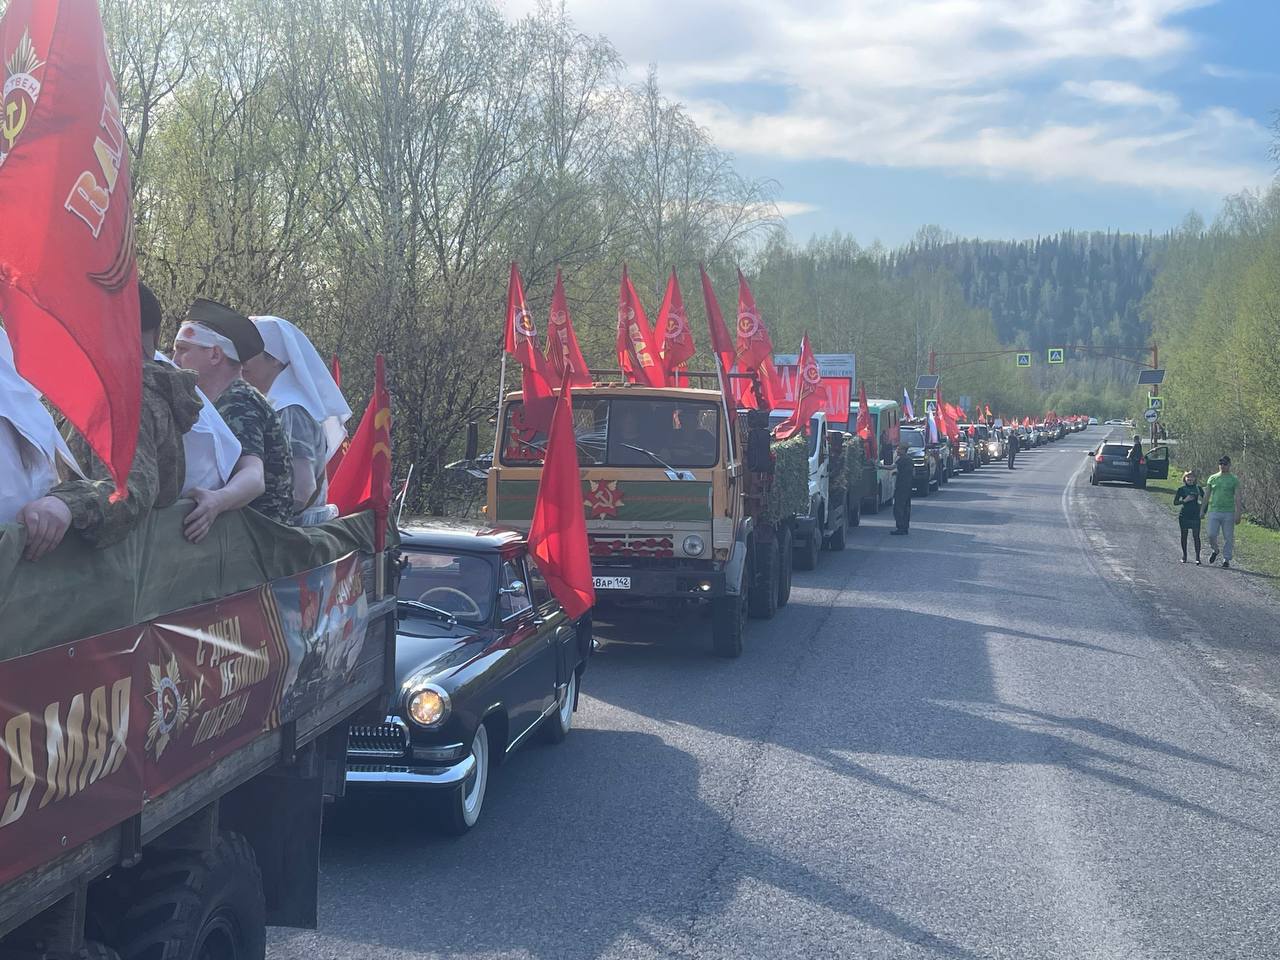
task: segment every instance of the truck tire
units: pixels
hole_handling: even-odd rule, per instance
[[[223,833],[209,851],[202,853],[180,853],[145,859],[131,885],[130,898],[115,938],[120,960],[174,960],[210,956],[228,960],[262,960],[265,956],[265,905],[260,871],[250,843],[238,833]]]
[[[772,619],[776,614],[778,603],[780,565],[778,551],[779,543],[775,540],[765,541],[757,538],[754,542],[754,578],[748,596],[748,613],[754,619]]]
[[[793,553],[793,536],[789,526],[784,526],[778,540],[779,575],[778,582],[778,608],[785,607],[789,601],[791,590],[794,558]]]
[[[749,592],[747,585],[749,578],[744,576],[744,593],[736,596],[727,595],[712,600],[712,644],[715,655],[724,658],[739,658],[743,650],[743,637],[747,616],[747,604]]]
[[[807,571],[813,570],[818,566],[821,534],[817,528],[809,535],[805,544],[793,548],[793,564],[796,569]]]

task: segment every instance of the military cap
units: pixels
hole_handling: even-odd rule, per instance
[[[261,353],[264,348],[262,336],[253,322],[244,315],[223,304],[204,298],[197,298],[188,310],[186,322],[201,325],[233,343],[237,360],[243,362]]]

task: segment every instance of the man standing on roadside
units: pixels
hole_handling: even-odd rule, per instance
[[[1143,459],[1143,453],[1141,445],[1141,437],[1134,434],[1132,446],[1128,455],[1128,459],[1132,475],[1132,482],[1137,485],[1140,479],[1140,470]]]
[[[894,493],[894,515],[896,527],[890,535],[909,535],[914,465],[907,442],[900,442],[897,448],[896,471]]]
[[[1017,429],[1010,429],[1008,436],[1008,444],[1007,463],[1009,471],[1015,469],[1015,460],[1020,448],[1020,437]]]
[[[1207,479],[1208,496],[1203,510],[1208,520],[1208,537],[1211,553],[1208,564],[1213,565],[1219,554],[1218,536],[1221,531],[1224,537],[1222,568],[1229,568],[1233,557],[1235,525],[1242,519],[1242,504],[1238,476],[1231,471],[1231,458],[1225,455],[1219,459],[1220,470]]]

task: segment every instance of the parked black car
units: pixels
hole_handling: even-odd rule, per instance
[[[563,740],[570,730],[591,640],[591,613],[572,621],[551,594],[518,531],[487,529],[474,523],[434,520],[402,531],[395,693],[382,723],[353,724],[348,731],[348,791],[385,786],[424,791],[444,832],[460,835],[474,826],[480,817],[491,768],[537,733],[554,743]]]
[[[1129,456],[1133,446],[1129,443],[1104,442],[1087,454],[1091,459],[1090,483],[1096,485],[1104,481],[1115,481],[1131,483],[1138,487],[1145,487],[1149,479],[1167,479],[1169,466],[1168,447],[1156,446],[1145,452],[1139,461],[1136,478]]]
[[[913,462],[913,485],[918,496],[928,496],[932,488],[940,488],[945,467],[940,454],[940,444],[925,444],[926,429],[919,426],[900,426],[900,440],[908,444],[910,456]]]

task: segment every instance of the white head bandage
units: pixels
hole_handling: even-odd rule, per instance
[[[346,436],[345,424],[353,414],[334,380],[328,367],[308,338],[292,322],[276,317],[250,317],[263,339],[265,352],[285,366],[266,393],[276,411],[292,405],[301,406],[322,427],[326,440],[328,460],[337,452]]]
[[[240,362],[240,357],[232,341],[204,324],[188,320],[181,325],[174,343],[184,342],[203,347],[218,347],[230,359],[235,362]]]

